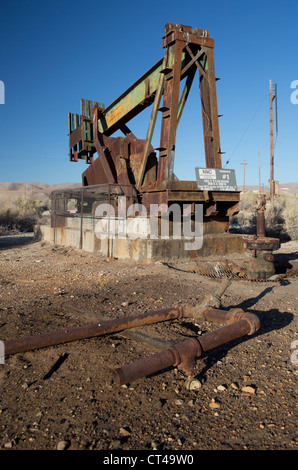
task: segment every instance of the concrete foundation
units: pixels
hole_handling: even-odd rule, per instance
[[[72,247],[107,257],[112,257],[120,259],[147,260],[192,259],[196,257],[218,256],[219,257],[235,253],[239,254],[248,252],[243,247],[243,236],[241,235],[227,233],[205,234],[202,238],[202,245],[199,249],[186,249],[187,245],[189,248],[191,241],[184,238],[178,239],[169,238],[165,239],[160,238],[156,239],[146,238],[130,238],[128,234],[125,238],[102,238],[97,235],[95,229],[95,221],[91,219],[86,222],[84,219],[84,227],[81,227],[79,219],[69,219],[68,226],[60,227],[52,227],[49,225],[42,225],[38,227],[39,236],[42,240],[63,246]],[[142,225],[138,227],[142,232],[144,228]],[[138,230],[132,235],[136,237]]]

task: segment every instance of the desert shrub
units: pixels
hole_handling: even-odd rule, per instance
[[[0,234],[4,234],[8,232],[32,232],[40,217],[44,209],[44,207],[41,201],[25,199],[26,198],[18,198],[11,201],[7,201],[1,202],[0,209]]]
[[[284,198],[285,204],[284,211],[285,225],[285,229],[287,233],[292,240],[298,240],[298,199],[296,195],[286,195]]]
[[[266,205],[265,218],[266,235],[270,237],[274,237],[282,239],[285,239],[289,238],[286,231],[285,222],[284,211],[285,207],[285,203],[284,199],[279,198],[275,198],[274,204],[269,203]]]
[[[267,200],[265,216],[266,235],[270,237],[276,237],[282,240],[298,240],[298,201],[295,194],[282,194],[275,197],[274,204],[271,204],[269,200],[269,194],[266,195]],[[235,216],[231,218],[231,227],[242,233],[256,233],[256,210],[254,206],[254,202],[256,198],[256,194],[252,192],[241,194],[241,200],[239,204],[239,213]]]
[[[245,195],[242,195],[239,205],[239,213],[231,218],[230,222],[231,226],[239,228],[242,233],[255,233],[256,229],[256,213],[255,208],[253,204],[255,195],[254,193],[245,193]]]

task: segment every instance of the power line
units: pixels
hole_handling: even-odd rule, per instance
[[[240,145],[244,137],[248,130],[255,118],[263,104],[266,98],[267,98],[267,91],[264,97],[263,97],[261,102],[253,115],[249,123],[244,131],[241,136],[237,144],[231,154],[229,159],[226,163],[224,167],[225,168],[227,164],[229,164],[230,161],[232,157]]]
[[[38,159],[42,161],[46,161],[47,160],[49,161],[54,159],[59,160],[64,160],[67,158],[65,157],[61,157],[51,156],[45,157],[37,156],[33,156],[15,155],[10,155],[0,154],[0,158],[3,159],[11,158],[16,159]]]

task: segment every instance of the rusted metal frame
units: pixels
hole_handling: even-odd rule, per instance
[[[161,72],[165,70],[164,63],[165,56],[152,67],[119,97],[101,113],[99,120],[99,130],[108,136],[120,128],[139,113],[146,107],[154,103],[155,95],[157,91]],[[188,64],[184,65],[185,57],[183,53],[181,61],[183,73],[187,71]]]
[[[115,183],[115,179],[111,170],[110,166],[108,162],[105,154],[103,150],[102,145],[99,139],[98,124],[98,120],[99,110],[96,106],[93,111],[93,115],[94,135],[94,146],[97,152],[98,156],[101,160],[102,166],[108,183]]]
[[[136,184],[138,190],[142,185],[144,178],[145,171],[148,159],[150,148],[156,122],[158,110],[163,92],[164,88],[164,74],[160,73],[157,89],[155,95],[152,111],[146,137],[146,142],[145,146],[143,160],[139,172],[138,178]],[[162,66],[162,71],[165,67],[167,62],[167,50],[166,50]]]
[[[157,116],[157,112],[160,104],[161,97],[163,93],[164,89],[164,74],[161,73],[160,80],[156,92],[152,111],[147,133],[146,140],[146,144],[144,152],[144,158],[140,170],[138,180],[136,186],[139,190],[143,182],[148,156]],[[196,55],[192,57],[190,61],[181,69],[180,80],[187,74],[187,78],[186,83],[184,87],[178,107],[178,111],[177,124],[178,124],[192,84],[196,69],[192,65],[196,62],[203,53],[200,49]],[[167,55],[168,49],[166,48],[162,70],[164,70],[167,64]],[[167,77],[168,81],[171,77],[170,73]]]
[[[70,161],[74,161],[77,162],[78,160],[78,156],[77,145],[81,138],[82,133],[81,129],[81,125],[79,125],[74,129],[72,121],[73,117],[72,113],[68,113],[68,118],[69,138],[69,157]],[[72,149],[74,149],[74,153],[72,153]]]
[[[81,115],[68,113],[69,149],[70,161],[78,161],[78,159],[85,159],[86,163],[93,163],[93,155],[95,151],[93,144],[93,123],[92,114],[93,102],[89,100],[81,99],[80,104]],[[94,105],[104,110],[104,105],[94,101]],[[72,153],[72,148],[74,148],[74,153]]]
[[[208,67],[208,73],[209,81],[208,79],[210,98],[210,104],[212,125],[213,137],[213,146],[215,154],[215,168],[222,168],[221,157],[220,135],[219,132],[218,109],[217,105],[216,82],[214,61],[214,57],[213,48],[206,48],[207,59]]]
[[[160,141],[159,159],[158,166],[157,185],[174,178],[174,166],[175,140],[177,127],[177,123],[179,99],[179,93],[181,74],[181,63],[182,53],[185,43],[182,41],[177,41],[169,47],[169,58],[167,66],[172,75],[167,81],[167,75],[165,75],[164,93],[162,117]]]
[[[237,214],[239,211],[239,202],[229,201],[228,205],[226,202],[226,204],[227,208],[226,211],[226,215],[230,217]]]
[[[171,81],[172,85],[171,94],[171,102],[170,119],[168,132],[167,155],[167,173],[166,180],[169,181],[174,179],[174,166],[175,146],[177,127],[178,120],[179,98],[179,94],[181,75],[181,64],[182,52],[185,45],[184,41],[176,41],[175,45],[175,49],[173,73],[173,78]]]
[[[93,154],[95,151],[93,148],[93,141],[84,140],[84,123],[87,119],[83,119],[78,127],[73,131],[71,133],[69,137],[69,153],[70,161],[74,161],[76,162],[80,159],[85,159],[87,163],[92,163],[93,159]],[[90,122],[90,126],[92,123],[92,121],[88,119]],[[72,148],[74,148],[74,153],[72,153]],[[91,134],[90,137],[91,139]]]
[[[204,68],[201,63],[198,59],[202,57],[205,53],[205,50],[200,50],[200,53],[198,57],[195,56],[191,50],[190,45],[186,46],[186,49],[192,59],[192,60],[196,65],[199,70],[204,76],[208,81],[208,76]]]
[[[107,107],[99,118],[98,129],[106,135],[110,135],[135,116],[145,107],[149,106],[153,101],[156,90],[158,86],[160,71],[162,69],[163,57],[119,97]]]
[[[206,53],[199,47],[198,52],[194,55],[193,53],[192,56],[189,53],[189,58],[187,58],[187,54],[184,52],[186,51],[188,46],[185,46],[187,47],[183,50],[181,64],[181,75],[180,80],[184,79],[188,74],[189,69]],[[167,74],[167,79],[169,79],[173,77],[173,71],[169,70]]]
[[[194,65],[190,70],[188,75],[181,95],[179,104],[178,108],[177,125],[178,125],[184,109],[193,81],[196,71],[196,69]]]
[[[214,201],[226,201],[233,202],[231,201],[239,202],[240,198],[240,191],[227,192],[213,191],[212,190],[212,194]]]
[[[205,162],[207,168],[215,168],[215,162],[213,149],[212,134],[211,135],[212,129],[211,114],[210,105],[209,90],[208,81],[205,76],[200,69],[199,71],[200,83],[201,108],[202,114],[203,132],[205,152]]]
[[[205,207],[205,211],[204,215],[208,217],[217,215],[219,211],[217,209],[217,203],[213,201],[210,201],[208,205]]]
[[[213,56],[213,49],[210,48],[211,52],[204,46],[203,51],[205,55],[204,65],[198,60],[196,60],[196,64],[199,70],[200,80],[200,88],[202,109],[203,125],[205,150],[206,162],[206,168],[221,168],[221,157],[219,163],[218,159],[218,152],[220,152],[218,119],[216,97],[215,74],[213,77],[210,71],[214,70],[214,65],[212,60]],[[189,45],[185,48],[193,59],[194,55]],[[214,86],[211,85],[213,79]],[[216,115],[214,112],[216,109]],[[215,97],[215,103],[214,100],[214,95]]]
[[[71,161],[77,161],[77,159],[75,160],[75,157],[73,151],[72,153],[73,146],[70,141],[72,132],[73,132],[72,127],[72,115],[69,111],[68,113],[68,127],[69,145],[69,160]]]
[[[219,130],[218,115],[216,99],[216,84],[214,68],[213,48],[204,47],[205,55],[205,63],[198,65],[200,78],[200,89],[204,138],[206,168],[222,168],[221,159],[221,154],[219,134]]]
[[[172,201],[202,201],[202,202],[206,200],[206,196],[204,195],[202,191],[189,191],[177,190],[175,191],[171,190],[167,190],[167,197],[169,202]],[[209,195],[208,198],[209,200]]]
[[[187,43],[191,43],[199,45],[203,45],[209,47],[214,47],[214,41],[213,39],[209,37],[205,37],[202,35],[191,33],[184,31],[182,32],[178,30],[174,30],[169,33],[165,34],[167,35],[163,38],[163,47],[166,47],[172,44],[174,41],[179,40],[183,41]]]
[[[133,133],[128,127],[128,126],[124,124],[124,125],[120,127],[120,129],[123,133],[129,140],[130,141],[136,140],[137,138]]]
[[[159,148],[155,149],[159,151],[158,163],[157,174],[157,187],[165,180],[166,176],[166,163],[165,159],[167,155],[167,131],[169,124],[169,119],[171,107],[171,95],[170,91],[173,83],[171,79],[167,81],[167,75],[173,71],[174,51],[173,46],[167,47],[167,61],[166,66],[161,70],[165,77],[164,86],[163,100],[163,104],[160,110],[162,113],[161,121],[160,140]]]

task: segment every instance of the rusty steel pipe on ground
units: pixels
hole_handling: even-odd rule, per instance
[[[256,315],[246,312],[239,308],[231,309],[228,311],[210,308],[200,314],[202,315],[196,315],[196,318],[200,318],[209,322],[222,323],[229,325],[243,320],[250,325],[250,329],[248,334],[252,334],[260,328],[260,320]]]
[[[255,315],[246,313],[240,309],[230,312],[219,311],[217,312],[212,311],[210,316],[215,322],[225,318],[227,325],[212,332],[203,335],[199,337],[192,337],[182,342],[172,346],[161,352],[122,367],[115,369],[115,373],[118,378],[120,385],[124,385],[142,377],[148,376],[167,368],[176,366],[187,375],[191,375],[196,359],[203,353],[231,341],[246,335],[252,335],[260,326],[260,321]]]
[[[115,319],[106,321],[99,323],[89,324],[81,326],[33,336],[30,336],[4,342],[5,355],[11,355],[22,352],[51,346],[83,339],[119,332],[128,329],[165,321],[167,321],[189,316],[191,309],[185,305],[184,307],[163,309],[149,312],[140,315],[127,317],[122,319]]]
[[[190,338],[182,342],[174,345],[162,351],[119,368],[114,371],[119,380],[119,385],[123,385],[129,383],[142,377],[150,375],[173,366],[184,367],[184,369],[190,373],[195,363],[195,358],[201,355],[202,350],[199,341],[195,338]]]
[[[136,327],[187,317],[196,318],[207,311],[209,307],[219,306],[220,302],[220,298],[230,284],[230,281],[224,280],[214,294],[205,298],[201,304],[194,308],[186,305],[178,308],[169,308],[152,311],[140,315],[127,317],[123,319],[115,319],[106,321],[99,323],[94,323],[68,329],[65,329],[43,334],[25,337],[18,339],[5,341],[4,345],[5,355],[8,356],[18,353],[65,343],[118,332]]]

